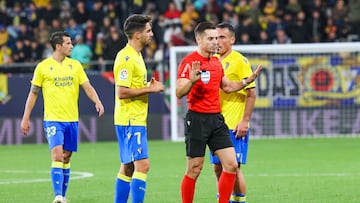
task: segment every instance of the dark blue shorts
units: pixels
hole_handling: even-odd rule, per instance
[[[49,149],[51,149],[59,145],[63,145],[63,149],[67,151],[75,152],[77,151],[78,143],[78,122],[60,122],[48,121],[44,121],[43,124],[46,137],[48,141]]]
[[[118,143],[120,151],[120,159],[121,163],[127,164],[137,160],[146,159],[148,158],[148,150],[147,135],[147,131],[145,126],[124,126],[116,125],[115,128],[116,133],[118,141]]]

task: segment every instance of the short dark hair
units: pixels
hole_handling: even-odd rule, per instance
[[[213,23],[209,22],[205,21],[207,22],[201,22],[195,27],[194,31],[195,37],[199,35],[204,33],[205,30],[210,29],[216,29],[216,27]]]
[[[64,41],[63,37],[70,37],[70,36],[67,32],[63,31],[58,31],[53,33],[52,33],[50,37],[50,40],[49,41],[54,51],[56,47],[56,44],[62,44]]]
[[[146,28],[146,24],[149,23],[151,23],[152,18],[150,16],[138,14],[135,14],[130,16],[125,20],[123,28],[124,32],[126,35],[128,39],[132,39],[134,33],[137,32],[141,32]]]
[[[230,34],[235,35],[235,30],[233,26],[229,23],[225,22],[221,22],[223,23],[219,23],[216,27],[222,29],[227,29],[232,33]]]

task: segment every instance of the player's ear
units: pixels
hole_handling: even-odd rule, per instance
[[[136,39],[140,39],[141,35],[140,37],[141,33],[142,32],[134,32],[134,38]]]
[[[201,35],[199,34],[195,36],[196,42],[198,44],[200,44],[201,40]]]
[[[56,50],[60,49],[62,45],[63,44],[57,44],[59,43],[55,44],[55,46]]]
[[[234,34],[233,37],[232,35],[230,39],[231,43],[231,44],[235,44],[235,41],[236,39]]]

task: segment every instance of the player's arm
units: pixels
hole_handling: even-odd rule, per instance
[[[191,89],[194,84],[195,83],[190,80],[186,78],[180,78],[177,80],[176,89],[176,95],[179,99],[186,95],[190,92]]]
[[[97,111],[99,116],[102,116],[104,112],[104,108],[101,101],[100,100],[97,93],[93,87],[88,80],[81,85],[89,99],[95,103],[96,112]]]
[[[191,89],[197,80],[200,79],[201,75],[200,67],[200,63],[199,61],[194,61],[191,68],[190,65],[188,65],[188,63],[184,69],[185,71],[189,70],[189,79],[187,78],[178,78],[176,86],[176,96],[179,98],[181,98],[189,93]]]
[[[135,97],[150,93],[157,93],[163,91],[164,91],[164,85],[160,82],[158,81],[154,78],[152,78],[147,87],[141,88],[131,88],[123,86],[117,86],[117,94],[120,100],[121,99],[126,99]]]
[[[253,74],[249,77],[248,78],[244,78],[241,82],[237,82],[229,80],[225,75],[222,79],[221,88],[224,92],[229,93],[238,91],[244,88],[249,84],[255,80],[260,72],[262,68],[262,66],[261,64],[257,66],[257,67]]]
[[[20,125],[22,133],[26,136],[27,136],[30,129],[30,116],[33,109],[35,105],[38,95],[40,91],[41,87],[35,85],[31,85],[31,87],[27,98],[23,115],[22,120]]]
[[[249,128],[249,124],[251,116],[252,113],[254,108],[256,97],[256,92],[255,87],[251,87],[253,88],[246,89],[247,93],[245,104],[244,112],[242,120],[239,122],[234,130],[235,132],[236,130],[236,138],[245,136]]]

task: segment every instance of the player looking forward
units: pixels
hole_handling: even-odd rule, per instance
[[[198,49],[185,57],[179,65],[176,92],[177,97],[181,98],[187,94],[188,111],[184,120],[187,163],[186,171],[181,183],[181,194],[183,203],[193,203],[196,181],[203,167],[206,145],[207,145],[212,153],[217,155],[221,162],[223,170],[219,179],[218,189],[219,197],[218,203],[228,203],[235,182],[237,166],[235,152],[232,142],[229,135],[229,131],[220,112],[220,103],[219,88],[223,89],[226,93],[240,91],[248,84],[255,80],[261,69],[261,65],[259,65],[256,71],[249,77],[243,81],[235,82],[228,79],[225,75],[221,64],[218,58],[213,55],[217,47],[217,35],[216,26],[209,22],[201,22],[196,27],[194,31]]]
[[[231,93],[226,93],[220,89],[221,112],[225,118],[225,122],[229,128],[229,132],[236,151],[236,158],[238,165],[237,172],[237,176],[230,201],[230,203],[245,203],[246,199],[246,186],[244,177],[241,169],[241,165],[246,163],[247,156],[249,135],[250,135],[249,128],[250,117],[253,111],[256,97],[255,86],[255,82],[248,84],[245,82],[246,86],[243,90]],[[235,31],[231,24],[227,23],[221,23],[217,25],[218,43],[218,48],[217,53],[224,69],[225,74],[230,80],[239,81],[244,81],[244,78],[250,77],[253,73],[249,61],[240,53],[232,49],[232,46],[235,42]],[[218,182],[221,174],[222,167],[220,162],[216,155],[210,155],[210,160],[213,165],[215,174]]]
[[[53,203],[66,203],[65,197],[70,177],[70,160],[72,153],[77,151],[78,143],[78,118],[79,120],[78,109],[79,86],[81,86],[90,100],[94,102],[96,111],[100,117],[104,112],[104,108],[95,90],[91,84],[83,68],[79,62],[68,57],[71,53],[73,47],[69,33],[63,32],[53,32],[50,38],[50,43],[54,51],[52,55],[38,64],[35,69],[33,77],[31,81],[31,88],[25,104],[25,108],[21,124],[21,130],[24,135],[28,135],[30,128],[30,115],[35,104],[40,90],[42,91],[44,103],[44,121],[43,123],[46,137],[48,141],[52,161],[51,168],[51,177],[55,198]]]

